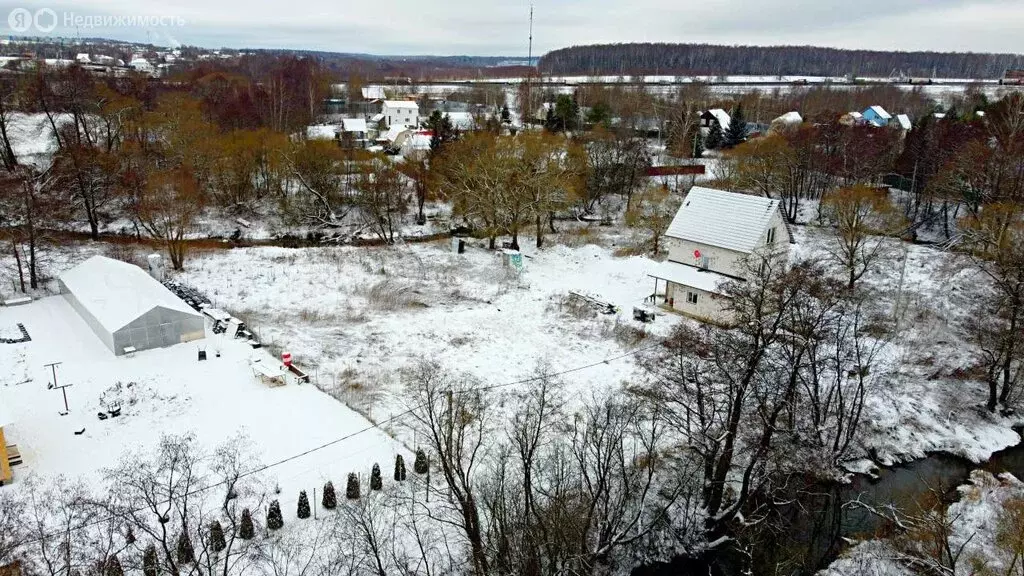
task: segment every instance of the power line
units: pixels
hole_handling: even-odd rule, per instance
[[[261,465],[251,470],[241,473],[229,480],[223,480],[187,492],[179,497],[186,498],[226,485],[230,481],[235,481],[260,473],[346,441],[357,436],[398,420],[427,405],[420,404],[379,422],[373,423],[356,431],[268,464]],[[475,387],[452,392],[460,394],[485,391],[529,383],[546,378],[552,378],[589,369],[644,352],[659,347],[660,343],[633,349],[622,354],[584,365],[553,373],[547,373],[501,384]],[[50,533],[37,538],[28,539],[12,546],[11,550],[42,541],[52,537],[82,530],[117,519],[118,515],[113,515],[90,521],[75,527]],[[150,506],[128,510],[123,514],[133,514],[150,511],[155,507],[172,503],[173,499],[169,499]]]

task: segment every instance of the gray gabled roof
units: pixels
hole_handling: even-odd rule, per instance
[[[666,231],[666,236],[750,254],[760,245],[772,217],[778,209],[779,201],[763,197],[699,187],[693,187]]]

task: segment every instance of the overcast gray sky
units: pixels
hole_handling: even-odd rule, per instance
[[[380,54],[456,54],[526,56],[527,49],[529,0],[386,0],[377,2],[364,0],[21,0],[0,0],[4,16],[21,7],[34,14],[45,7],[53,11],[36,14],[45,29],[57,14],[56,28],[48,35],[107,37],[168,45],[178,43],[214,47],[294,48]],[[534,54],[576,44],[641,41],[700,42],[727,44],[805,44],[853,48],[1024,53],[1024,0],[539,0],[535,1]],[[132,25],[127,19],[117,26],[90,27],[74,24],[93,16],[150,18],[150,25]],[[4,34],[19,33],[11,16],[4,19]],[[22,34],[39,34],[34,28]]]

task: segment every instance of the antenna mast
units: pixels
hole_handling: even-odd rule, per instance
[[[532,42],[533,36],[532,32],[534,7],[532,3],[530,7],[529,32],[528,63],[527,77],[526,81],[527,85],[527,101],[520,111],[521,118],[525,120],[533,114],[532,103],[532,91],[531,80],[533,68],[532,57]]]

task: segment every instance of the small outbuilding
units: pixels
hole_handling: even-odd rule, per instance
[[[205,338],[205,318],[138,266],[101,256],[94,256],[59,277],[59,286],[62,295],[90,327],[99,339],[116,355],[182,343]]]

